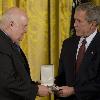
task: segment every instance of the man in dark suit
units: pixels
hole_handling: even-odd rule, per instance
[[[76,9],[74,17],[75,21],[74,25],[76,32],[76,36],[73,36],[65,40],[63,43],[60,57],[59,66],[58,76],[56,78],[55,82],[59,87],[60,85],[59,90],[57,93],[58,98],[60,98],[56,100],[100,100],[100,34],[97,30],[98,26],[100,23],[100,7],[97,7],[93,5],[90,3],[82,3],[84,4],[80,4]],[[77,59],[80,57],[78,57],[80,49],[81,47],[82,49],[83,42],[81,41],[85,40],[84,46],[85,50],[85,54],[84,54],[83,58],[82,58],[82,53],[79,60]],[[77,70],[77,65],[81,57],[82,59],[80,63],[79,67]]]
[[[18,45],[18,43],[22,38],[22,37],[26,31],[27,30],[28,18],[24,11],[16,7],[14,7],[8,10],[8,11],[4,13],[0,22],[0,100],[35,100],[36,95],[42,96],[46,96],[49,95],[49,89],[45,86],[41,85],[37,85],[36,83],[31,80],[29,66],[26,58],[22,50]]]

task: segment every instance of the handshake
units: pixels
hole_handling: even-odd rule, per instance
[[[72,95],[75,94],[74,89],[74,87],[67,86],[63,86],[59,87],[55,85],[54,84],[54,79],[55,81],[54,76],[54,65],[42,65],[41,68],[41,82],[39,83],[42,83],[38,85],[39,89],[38,90],[38,95],[41,96],[47,96],[52,93],[56,94],[58,97],[67,97]]]
[[[38,96],[47,96],[52,93],[53,93],[59,97],[68,97],[75,94],[74,89],[74,87],[66,86],[60,86],[62,87],[54,86],[50,86],[38,85],[39,89],[38,92]]]
[[[60,89],[59,87],[54,85],[52,86],[50,86],[38,85],[39,90],[38,88],[38,94],[36,95],[41,96],[48,96],[48,95],[53,93],[57,93]]]
[[[59,87],[58,87],[52,84],[54,84],[54,65],[42,65],[41,68],[41,82],[38,83],[41,83],[37,86],[39,87],[38,94],[40,96],[47,96],[52,93],[57,93],[55,92],[59,91]]]

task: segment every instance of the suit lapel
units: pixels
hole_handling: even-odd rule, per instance
[[[22,50],[20,50],[20,52],[13,46],[13,44],[12,44],[12,56],[11,57],[12,57],[13,66],[16,72],[16,75],[18,75],[21,76],[22,79],[26,77],[26,79],[29,79],[27,77],[30,76],[29,66],[28,65],[27,59],[25,58],[25,56]],[[25,59],[26,59],[26,60]]]
[[[97,46],[99,46],[100,42],[99,44],[100,38],[100,34],[99,31],[91,42],[88,48],[87,47],[87,51],[86,51],[84,59],[85,59],[85,57],[89,54],[94,55],[97,51],[96,52],[97,48],[96,50]]]
[[[95,77],[97,72],[98,66],[99,60],[100,62],[100,58],[98,54],[99,52],[100,54],[100,33],[97,33],[93,40],[91,42],[85,54],[84,58],[80,67],[79,72],[77,75],[77,81],[80,80],[80,82],[84,83],[85,82],[90,79]]]

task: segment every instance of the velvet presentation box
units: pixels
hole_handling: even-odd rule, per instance
[[[41,68],[41,84],[47,86],[53,86],[54,84],[54,65],[42,65]]]
[[[59,91],[59,88],[58,87],[54,85],[54,65],[42,65],[41,68],[41,85],[48,86],[50,90],[52,90],[54,92]]]

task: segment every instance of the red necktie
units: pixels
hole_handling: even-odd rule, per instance
[[[79,49],[76,62],[76,72],[78,72],[80,65],[83,59],[85,52],[86,47],[85,49],[86,40],[85,38],[82,42],[82,44]]]

